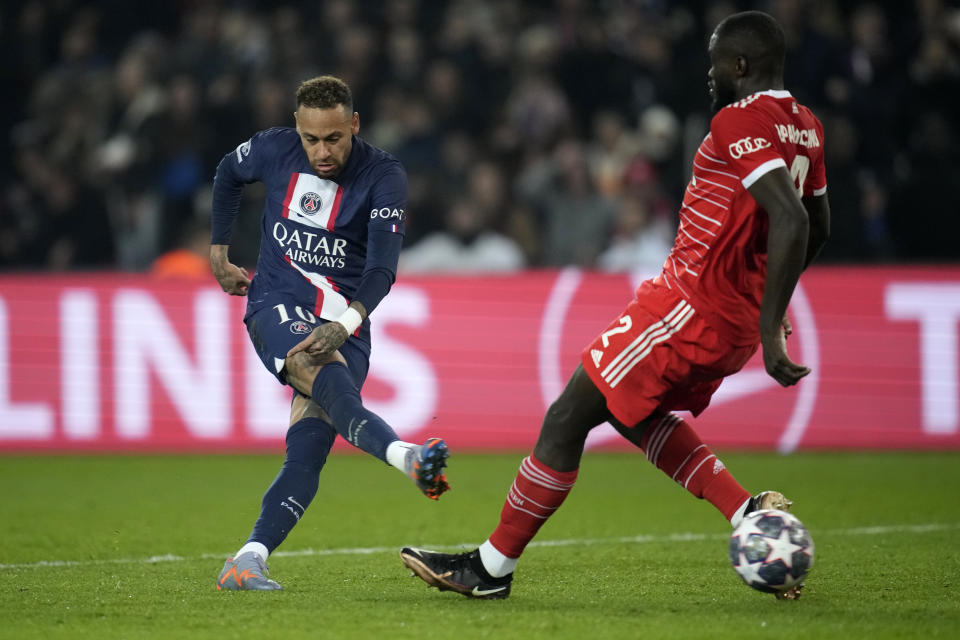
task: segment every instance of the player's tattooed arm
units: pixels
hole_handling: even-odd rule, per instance
[[[228,258],[228,245],[212,244],[210,248],[210,259],[212,272],[223,290],[231,295],[246,296],[249,287],[250,281],[248,273],[244,268],[231,263]]]
[[[301,351],[314,358],[322,358],[331,354],[342,346],[350,334],[345,325],[338,321],[323,323],[316,328],[303,340],[288,351],[287,358]],[[359,315],[361,323],[366,318],[367,312],[361,302],[352,301],[349,308],[355,310]]]

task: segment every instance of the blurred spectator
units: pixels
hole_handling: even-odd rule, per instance
[[[704,43],[719,20],[731,12],[757,5],[778,17],[788,35],[787,87],[827,123],[828,178],[835,232],[821,257],[836,261],[958,259],[948,240],[954,235],[960,160],[954,146],[960,139],[960,12],[955,1],[769,0],[761,4],[720,0],[600,3],[566,0],[517,3],[498,0],[390,0],[380,3],[328,0],[322,3],[119,3],[114,0],[29,0],[0,7],[0,49],[4,55],[0,118],[6,125],[0,164],[0,268],[113,268],[144,271],[195,220],[224,145],[240,144],[258,129],[292,125],[290,96],[299,81],[322,72],[340,75],[352,84],[363,135],[399,156],[410,174],[408,246],[449,228],[449,209],[468,210],[521,248],[527,266],[596,265],[629,251],[639,200],[656,226],[676,224],[676,205],[688,179],[689,158],[709,123]],[[240,242],[231,252],[240,263],[254,267],[258,247]],[[256,225],[259,208],[245,192],[241,225]]]
[[[601,269],[608,271],[637,271],[649,276],[655,275],[662,267],[671,249],[675,229],[661,220],[655,220],[647,202],[641,197],[634,195],[622,199],[618,208],[612,240],[609,247],[598,257],[597,264]]]
[[[188,279],[202,281],[209,280],[212,276],[209,254],[210,238],[210,229],[208,223],[190,222],[184,226],[180,237],[174,247],[160,255],[152,264],[150,270],[151,275],[157,278],[168,279]]]
[[[460,199],[455,201],[449,209],[446,218],[446,228],[428,235],[414,246],[401,252],[399,270],[406,273],[441,272],[477,273],[492,272],[507,272],[521,269],[524,265],[523,251],[513,240],[491,229],[489,222],[475,203],[467,199]]]
[[[531,168],[524,178],[527,199],[541,209],[544,229],[543,257],[546,264],[553,266],[570,264],[590,267],[604,247],[613,223],[614,209],[611,201],[597,190],[590,172],[582,144],[575,139],[567,138],[559,143],[549,160]]]

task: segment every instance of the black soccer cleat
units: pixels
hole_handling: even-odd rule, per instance
[[[478,550],[459,554],[447,554],[406,547],[401,550],[400,554],[403,564],[429,585],[437,588],[441,591],[454,591],[471,598],[484,599],[503,599],[509,596],[512,582],[512,573],[500,578],[492,578],[484,568]]]

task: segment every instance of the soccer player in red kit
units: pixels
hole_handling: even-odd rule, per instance
[[[829,220],[821,123],[783,88],[784,33],[774,19],[765,13],[751,11],[731,15],[718,25],[710,38],[708,85],[716,114],[694,160],[692,176],[685,192],[675,244],[659,276],[641,284],[625,311],[582,352],[582,360],[559,397],[548,409],[533,453],[524,459],[504,505],[497,528],[477,550],[461,554],[444,554],[408,547],[400,551],[404,564],[430,585],[477,598],[503,598],[509,596],[514,568],[523,550],[549,516],[558,509],[574,484],[588,431],[606,421],[645,452],[650,461],[695,496],[708,500],[736,527],[745,514],[761,508],[786,509],[792,503],[776,490],[752,495],[741,486],[685,420],[671,411],[688,410],[695,416],[705,410],[723,378],[739,371],[761,345],[766,372],[783,386],[794,385],[811,370],[791,360],[786,351],[787,306],[802,271],[817,254],[828,236]],[[798,589],[784,595],[797,598]]]

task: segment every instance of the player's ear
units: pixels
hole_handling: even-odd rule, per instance
[[[747,59],[743,56],[737,56],[734,69],[737,76],[740,77],[747,75],[748,69],[748,63]]]
[[[351,127],[351,131],[352,135],[356,135],[359,131],[359,116],[358,112],[354,112],[353,115]]]

